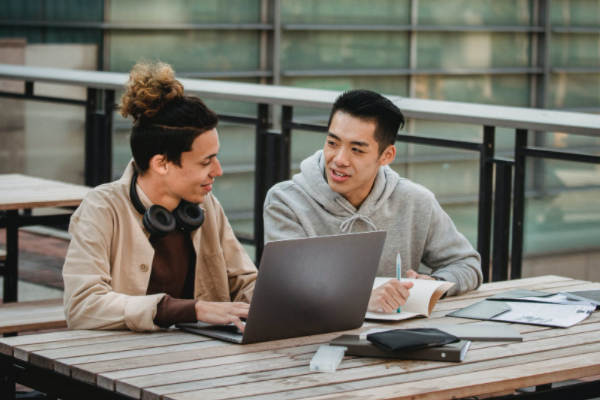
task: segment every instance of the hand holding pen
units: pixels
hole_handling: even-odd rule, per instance
[[[410,295],[409,289],[413,287],[413,282],[400,282],[401,270],[401,262],[400,255],[398,254],[396,267],[397,271],[397,275],[396,279],[391,279],[386,283],[374,289],[372,292],[368,308],[369,311],[382,311],[387,313],[396,312],[400,312],[399,308],[406,303],[406,301]]]

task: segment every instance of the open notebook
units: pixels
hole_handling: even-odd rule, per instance
[[[421,279],[401,279],[402,282],[412,281],[414,285],[410,290],[410,295],[405,305],[401,306],[401,313],[394,312],[390,313],[368,311],[364,319],[379,320],[388,320],[395,321],[418,317],[429,317],[434,307],[443,294],[455,284],[450,282]],[[392,278],[383,278],[377,277],[372,288],[374,289],[384,284]]]

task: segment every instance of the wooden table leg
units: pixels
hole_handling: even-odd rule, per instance
[[[16,400],[16,386],[13,374],[12,373],[12,366],[10,363],[0,360],[0,398],[8,400]]]
[[[18,279],[18,219],[19,217],[18,210],[8,210],[6,213],[6,255],[5,272],[3,290],[4,288],[3,299],[4,303],[14,302],[18,301],[17,285]]]

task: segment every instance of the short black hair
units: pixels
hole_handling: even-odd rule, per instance
[[[398,131],[404,127],[405,121],[403,114],[398,107],[385,97],[373,91],[362,89],[358,89],[345,92],[338,97],[334,103],[329,117],[328,128],[330,127],[333,117],[338,111],[346,113],[361,120],[375,123],[376,127],[374,134],[374,138],[378,142],[380,155],[390,145],[394,145],[395,143]]]

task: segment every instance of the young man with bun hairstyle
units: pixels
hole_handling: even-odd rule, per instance
[[[155,331],[177,323],[201,321],[216,324],[234,323],[243,331],[241,319],[247,316],[257,273],[255,266],[235,237],[219,202],[210,192],[215,179],[223,174],[217,157],[219,141],[216,129],[218,118],[198,97],[184,94],[184,87],[175,78],[171,66],[163,63],[142,63],[134,66],[121,101],[120,112],[124,117],[131,115],[134,121],[131,137],[132,160],[120,180],[99,186],[90,192],[71,218],[70,231],[72,238],[63,271],[65,286],[64,308],[69,329],[129,329],[135,331]]]
[[[387,98],[368,90],[352,90],[344,93],[337,98],[330,113],[325,147],[301,163],[301,172],[288,181],[277,184],[268,192],[264,207],[265,241],[377,230],[385,230],[387,235],[378,271],[378,276],[396,277],[396,255],[401,254],[402,273],[411,278],[446,280],[455,283],[448,295],[453,295],[478,288],[482,280],[480,257],[463,235],[458,232],[431,192],[425,188],[401,177],[388,166],[396,156],[395,142],[398,130],[404,126],[404,118],[400,110]],[[372,291],[368,310],[391,312],[406,302],[413,284],[392,279],[385,285]],[[421,262],[433,269],[431,276],[417,274]]]

